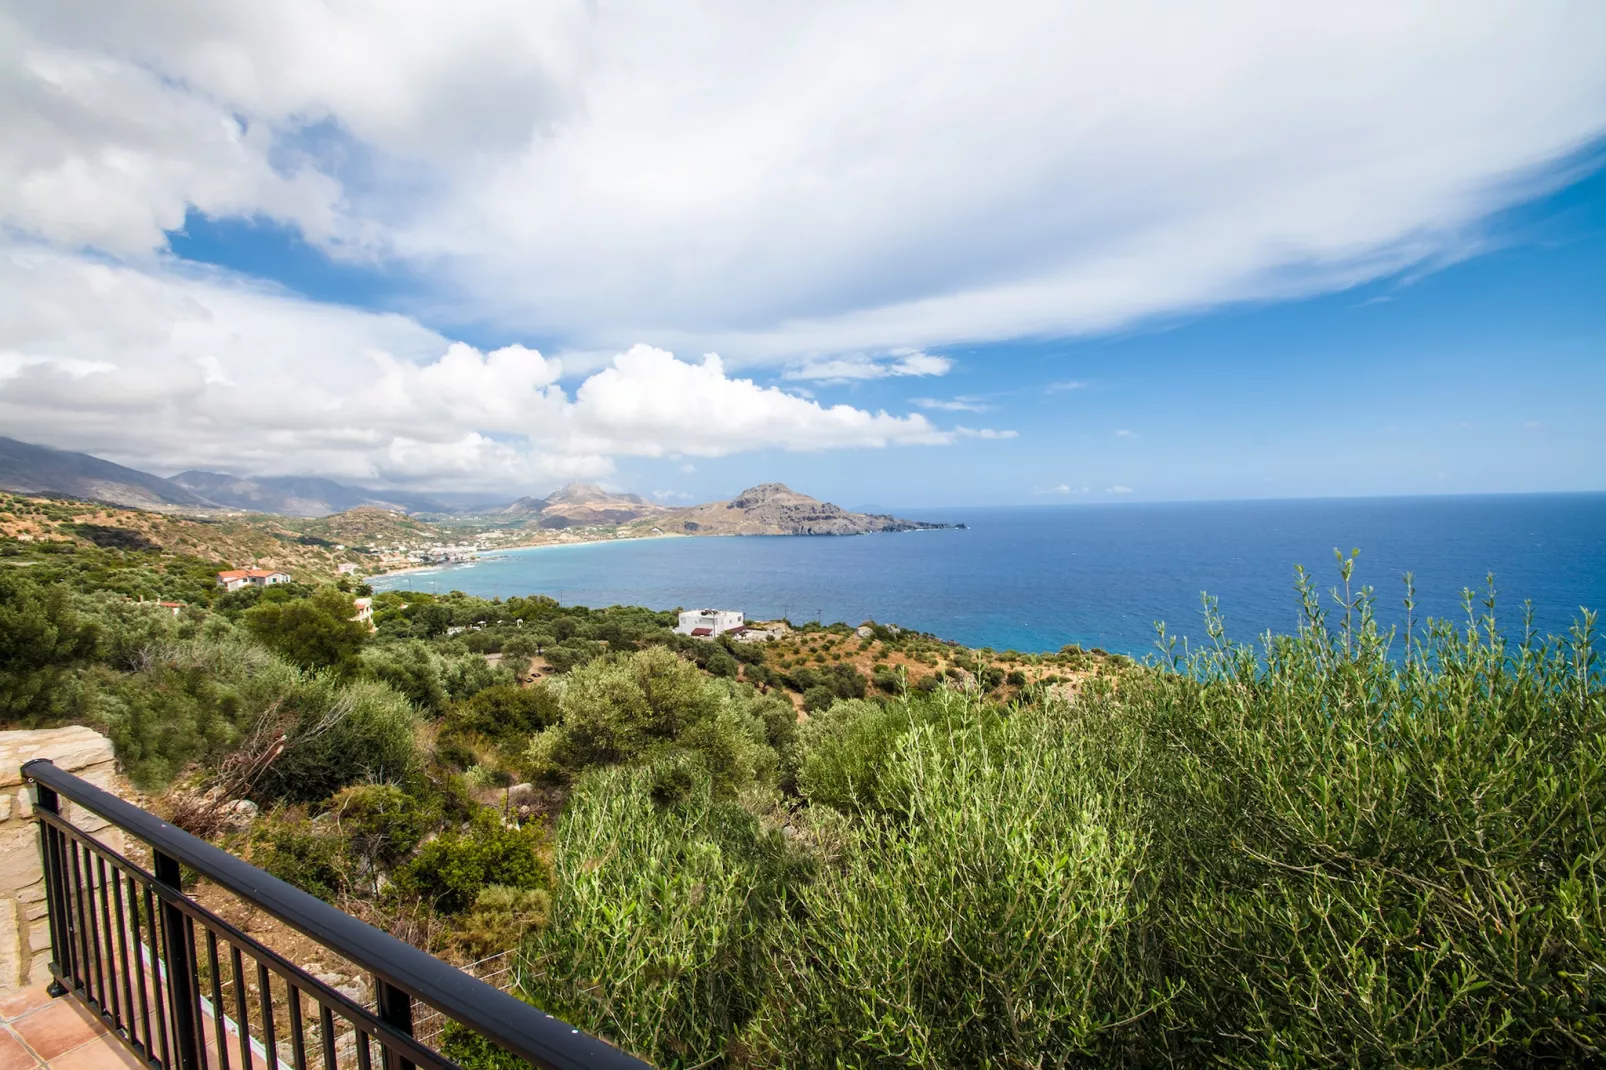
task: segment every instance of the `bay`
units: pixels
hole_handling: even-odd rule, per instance
[[[968,529],[843,537],[689,537],[592,543],[497,552],[472,563],[374,579],[376,589],[457,590],[484,597],[545,593],[567,604],[740,608],[752,619],[892,622],[976,647],[1045,652],[1072,643],[1135,655],[1153,652],[1156,621],[1196,642],[1204,635],[1200,594],[1216,596],[1231,636],[1249,640],[1268,629],[1291,632],[1298,618],[1293,566],[1310,569],[1324,591],[1339,582],[1332,551],[1360,548],[1356,580],[1373,586],[1384,623],[1403,622],[1401,575],[1414,571],[1420,617],[1464,619],[1460,593],[1495,573],[1498,618],[1509,634],[1520,634],[1522,602],[1529,599],[1539,631],[1559,634],[1578,618],[1580,607],[1606,608],[1606,493],[1126,504],[896,511],[913,519],[965,523]]]

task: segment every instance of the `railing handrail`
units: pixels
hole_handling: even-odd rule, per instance
[[[91,811],[324,946],[387,983],[456,1020],[515,1055],[547,1070],[642,1070],[650,1065],[348,914],[41,758],[23,764],[22,774]]]

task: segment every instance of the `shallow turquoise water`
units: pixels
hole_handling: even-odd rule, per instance
[[[909,518],[965,522],[970,529],[851,537],[695,538],[626,541],[506,552],[470,564],[377,580],[378,589],[460,590],[485,597],[544,592],[572,605],[640,604],[658,608],[708,605],[744,610],[750,617],[893,622],[972,645],[1028,651],[1051,650],[1072,642],[1133,654],[1152,652],[1155,621],[1196,639],[1203,634],[1200,592],[1217,595],[1231,633],[1241,638],[1294,628],[1298,606],[1292,590],[1294,564],[1304,564],[1328,588],[1338,581],[1332,550],[1360,547],[1359,580],[1376,586],[1381,616],[1398,619],[1402,572],[1415,571],[1420,614],[1460,617],[1460,590],[1483,587],[1486,572],[1495,572],[1502,620],[1517,630],[1523,599],[1532,599],[1539,628],[1556,633],[1571,624],[1581,606],[1606,609],[1606,494],[1582,494],[1155,504],[901,511]]]

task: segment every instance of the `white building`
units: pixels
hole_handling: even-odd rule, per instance
[[[282,584],[291,582],[291,576],[277,570],[255,569],[238,569],[217,572],[217,585],[228,591],[234,591],[250,585],[263,587]]]
[[[474,545],[436,545],[426,549],[414,550],[407,554],[408,560],[438,564],[477,560],[478,550]]]
[[[678,634],[709,638],[722,634],[734,632],[739,633],[745,630],[745,617],[742,612],[712,609],[682,611],[679,616],[679,623],[673,631]]]

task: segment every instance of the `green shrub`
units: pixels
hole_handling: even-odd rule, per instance
[[[441,1052],[451,1059],[464,1070],[532,1070],[531,1064],[504,1051],[477,1033],[451,1020],[447,1020],[440,1036]]]
[[[1106,791],[1115,781],[1072,728],[1042,719],[990,720],[956,705],[956,720],[913,727],[896,738],[881,775],[905,802],[898,819],[852,821],[821,810],[821,831],[833,845],[834,863],[797,891],[800,908],[778,918],[767,1001],[747,1039],[768,1064],[792,1067],[883,1066],[1060,1066],[1076,1057],[1093,1066],[1117,1063],[1119,1048],[1108,1044],[1109,1024],[1143,1014],[1151,997],[1143,976],[1124,961],[1140,906],[1134,893],[1143,866],[1142,838],[1125,803]]]
[[[838,694],[831,688],[824,685],[814,685],[803,692],[803,707],[807,713],[816,714],[826,711],[838,700]]]
[[[413,710],[403,697],[381,683],[361,680],[344,684],[325,674],[306,677],[267,713],[275,724],[283,723],[284,748],[259,779],[253,792],[262,799],[318,802],[353,782],[404,781],[415,769]],[[272,726],[258,726],[271,732]]]
[[[822,714],[810,718],[798,731],[801,758],[797,779],[799,791],[811,804],[830,807],[845,813],[882,810],[895,805],[883,789],[883,775],[894,755],[896,743],[914,726],[942,716],[951,707],[901,701],[882,706],[863,700],[838,701]]]
[[[475,961],[518,948],[530,930],[546,925],[552,908],[550,894],[545,888],[516,888],[492,884],[480,890],[471,908],[462,918],[452,941]]]
[[[668,806],[654,801],[655,772],[638,767],[589,772],[579,783],[558,826],[552,924],[530,939],[526,992],[533,1002],[582,1028],[610,1036],[631,1051],[664,1066],[693,1066],[718,1057],[753,1014],[765,985],[768,934],[800,872],[779,835],[761,831],[756,819],[736,804],[717,802],[707,777],[699,777]]]
[[[525,687],[509,684],[498,684],[479,691],[467,700],[454,704],[447,714],[444,727],[448,734],[477,736],[498,745],[512,745],[522,741],[531,734],[558,721],[560,714],[558,698],[548,689],[541,686]]]
[[[327,811],[337,830],[349,843],[352,854],[363,860],[370,869],[388,868],[412,853],[434,820],[434,816],[413,797],[398,787],[388,784],[364,784],[342,789],[329,799]]]
[[[258,640],[299,666],[307,669],[336,668],[344,672],[355,668],[356,656],[368,638],[368,624],[352,619],[355,613],[352,596],[330,586],[321,588],[310,596],[289,601],[269,601],[266,593],[259,604],[244,614],[244,624]]]
[[[96,655],[100,631],[95,621],[76,610],[68,589],[62,585],[39,585],[13,567],[0,568],[0,721],[9,726],[29,727],[49,724],[76,708],[81,693],[71,669]]]
[[[556,645],[545,647],[544,658],[554,671],[560,673],[567,673],[600,657],[605,653],[606,649],[601,643],[579,638],[570,638],[562,641]]]
[[[344,839],[310,822],[268,814],[258,819],[252,829],[250,861],[274,876],[326,902],[336,903],[347,889],[347,860],[344,856]]]
[[[905,690],[905,679],[902,674],[883,668],[873,674],[873,683],[878,690],[891,695],[902,695]]]
[[[538,888],[550,884],[541,852],[543,838],[536,828],[504,825],[494,811],[482,807],[467,830],[447,832],[423,845],[412,860],[396,871],[397,886],[428,901],[443,914],[458,914],[473,906],[482,890],[492,884],[518,889]]]

